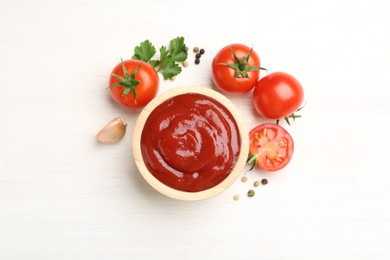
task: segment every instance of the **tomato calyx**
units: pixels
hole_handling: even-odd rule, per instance
[[[131,92],[134,98],[134,102],[136,103],[136,86],[140,84],[140,81],[135,79],[135,77],[138,71],[141,66],[141,64],[133,71],[131,75],[129,73],[125,67],[125,66],[122,59],[121,60],[122,68],[124,75],[124,77],[122,77],[113,73],[114,74],[111,75],[121,81],[113,84],[112,85],[112,86],[117,87],[124,87],[123,91],[122,96],[127,96],[129,92]]]
[[[251,165],[251,168],[247,171],[252,171],[257,164],[259,154],[257,154],[249,153],[248,160],[247,158],[246,164]]]
[[[288,116],[284,118],[283,118],[287,123],[287,124],[291,126],[290,118],[291,120],[292,118],[294,123],[296,118],[300,118],[303,116],[301,115],[294,114],[296,113],[303,109],[306,104],[306,103],[295,112]],[[277,119],[276,122],[276,124],[279,124],[280,120],[281,119]]]
[[[262,67],[258,66],[247,66],[247,64],[249,60],[253,50],[253,48],[251,48],[247,55],[242,58],[242,60],[239,59],[233,50],[234,49],[231,49],[234,59],[235,63],[234,64],[230,63],[219,63],[221,64],[229,67],[233,69],[235,69],[236,78],[249,78],[248,71],[259,70],[264,70],[268,71],[268,70]]]

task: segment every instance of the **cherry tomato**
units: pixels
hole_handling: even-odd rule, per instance
[[[264,68],[260,68],[260,59],[256,52],[247,46],[240,44],[231,44],[221,49],[214,58],[212,64],[212,78],[215,85],[222,91],[233,94],[237,94],[249,92],[257,82],[259,78],[259,70]]]
[[[159,86],[159,78],[157,73],[154,68],[147,63],[139,60],[126,60],[115,66],[111,74],[109,82],[111,96],[114,100],[123,105],[130,108],[138,108],[143,107],[153,99],[157,95]]]
[[[259,114],[266,118],[273,119],[279,119],[288,117],[298,110],[304,99],[304,92],[300,82],[292,76],[283,72],[275,72],[267,75],[260,80],[256,85],[253,94],[253,100],[255,108]]]
[[[267,123],[258,126],[251,130],[249,134],[250,140],[250,158],[248,159],[248,163],[256,164],[262,169],[266,171],[276,171],[281,169],[285,167],[289,162],[293,154],[294,146],[293,140],[289,133],[283,128],[277,124],[271,123]]]

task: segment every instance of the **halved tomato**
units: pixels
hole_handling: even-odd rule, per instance
[[[289,162],[293,154],[294,146],[293,140],[289,133],[283,128],[277,124],[271,123],[267,123],[258,126],[251,130],[249,134],[250,140],[250,155],[248,159],[248,164],[253,164],[253,167],[256,163],[260,168],[266,171],[276,171],[281,169],[285,167]]]

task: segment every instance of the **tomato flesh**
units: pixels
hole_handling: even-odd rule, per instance
[[[291,159],[293,153],[294,145],[293,140],[290,135],[285,129],[278,125],[273,123],[266,123],[258,126],[251,130],[249,134],[250,138],[250,152],[252,155],[257,157],[257,163],[260,168],[267,171],[274,171],[279,170],[283,168],[288,164]]]

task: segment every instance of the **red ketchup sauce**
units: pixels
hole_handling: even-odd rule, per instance
[[[149,171],[160,181],[168,186],[178,190],[196,192],[208,189],[215,186],[224,180],[233,170],[239,155],[241,141],[237,124],[232,115],[223,105],[213,99],[201,94],[190,93],[176,96],[167,100],[155,108],[148,117],[144,126],[141,138],[141,150],[143,159]]]

